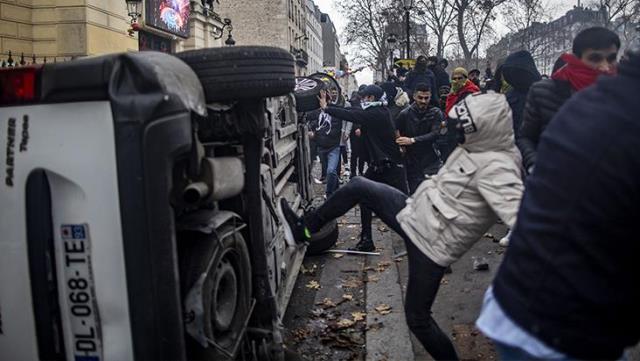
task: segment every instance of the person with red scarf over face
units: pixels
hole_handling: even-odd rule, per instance
[[[617,63],[617,54],[620,47],[620,39],[613,31],[601,27],[593,27],[581,31],[574,40],[572,46],[572,53],[563,54],[559,59],[565,64],[554,71],[550,79],[544,79],[532,85],[527,96],[522,122],[517,139],[517,144],[523,156],[523,165],[529,174],[533,171],[536,163],[537,147],[541,135],[553,117],[564,103],[574,94],[593,84],[599,76],[615,75]]]

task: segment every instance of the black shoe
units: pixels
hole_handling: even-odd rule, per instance
[[[371,252],[375,251],[375,246],[372,240],[370,239],[364,238],[359,241],[354,247],[349,248],[349,250],[355,251],[366,252]]]
[[[284,220],[285,237],[289,245],[301,244],[310,240],[310,234],[304,224],[303,218],[298,216],[291,208],[285,198],[280,198],[280,209],[282,217]]]

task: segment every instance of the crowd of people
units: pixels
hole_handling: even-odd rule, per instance
[[[458,360],[455,347],[430,314],[445,269],[465,254],[499,218],[512,230],[500,243],[508,249],[492,286],[487,290],[476,326],[494,342],[501,360],[548,359],[624,359],[624,350],[640,341],[640,290],[634,264],[640,249],[632,228],[640,215],[640,121],[634,108],[640,92],[640,50],[629,50],[622,57],[618,35],[604,28],[596,27],[581,31],[573,41],[572,52],[560,56],[549,79],[540,74],[530,53],[524,50],[509,55],[494,74],[489,69],[481,83],[479,70],[454,69],[447,75],[447,62],[434,57],[418,56],[414,69],[378,85],[362,86],[345,107],[332,104],[333,94],[322,92],[311,128],[326,171],[326,202],[299,218],[284,200],[280,205],[286,220],[286,236],[299,243],[308,242],[312,233],[358,204],[361,209],[362,233],[355,250],[370,251],[375,249],[371,233],[372,211],[404,239],[409,259],[409,279],[404,303],[409,328],[435,360]],[[351,180],[340,187],[337,180],[340,145],[351,140]]]

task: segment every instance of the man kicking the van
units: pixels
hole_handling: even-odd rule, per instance
[[[453,152],[437,175],[424,181],[411,197],[390,186],[361,177],[356,177],[337,191],[319,208],[299,218],[283,198],[279,203],[285,220],[286,236],[297,243],[308,241],[311,233],[317,231],[327,222],[344,214],[358,203],[371,209],[391,228],[405,240],[409,261],[409,277],[405,307],[408,326],[429,353],[437,360],[453,360],[458,358],[452,343],[431,316],[431,308],[446,267],[460,258],[496,221],[498,215],[509,227],[514,225],[523,189],[520,171],[521,158],[514,141],[511,110],[503,95],[492,93],[482,94],[478,93],[467,97],[450,110],[449,117],[457,121],[456,128],[460,135],[460,144]]]

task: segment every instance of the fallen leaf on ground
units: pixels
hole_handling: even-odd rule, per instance
[[[443,278],[440,282],[441,285],[445,285],[448,284],[448,280],[447,280]]]
[[[389,229],[385,226],[379,226],[378,229],[381,232],[388,232]]]
[[[381,304],[377,306],[376,305],[375,310],[382,315],[385,315],[391,313],[391,306],[390,306],[386,304]]]
[[[375,276],[370,276],[367,278],[367,282],[377,282],[381,279],[379,277]]]
[[[333,257],[337,259],[340,258],[344,257],[344,254],[342,253],[335,253],[334,252]]]
[[[346,227],[349,228],[354,228],[357,226],[353,224],[350,224]]]
[[[322,302],[316,303],[316,305],[321,306],[325,309],[329,308],[336,307],[336,304],[329,298],[324,298],[324,300]]]
[[[368,266],[364,268],[364,270],[365,272],[370,271],[374,271],[375,269],[375,268],[371,266]]]
[[[365,318],[367,314],[363,312],[354,312],[350,314],[353,316],[353,321],[356,322],[365,320]]]
[[[483,237],[484,237],[495,240],[496,239],[494,235],[490,233],[485,233]]]
[[[350,294],[343,294],[342,297],[343,300],[346,300],[351,301],[353,298],[354,297]]]
[[[379,262],[376,268],[377,271],[379,272],[383,272],[393,263],[389,261],[381,261],[383,262]]]
[[[353,321],[350,319],[342,319],[337,322],[337,326],[340,328],[346,328],[350,327],[354,325],[354,321]]]
[[[318,289],[320,288],[320,284],[317,281],[313,280],[306,285],[307,288],[312,289]]]
[[[343,282],[341,286],[343,288],[358,288],[362,286],[362,282],[359,279],[355,278],[350,278],[346,280],[343,280]]]
[[[398,262],[402,262],[404,259],[404,257],[399,257],[394,260],[394,261],[400,263]]]

